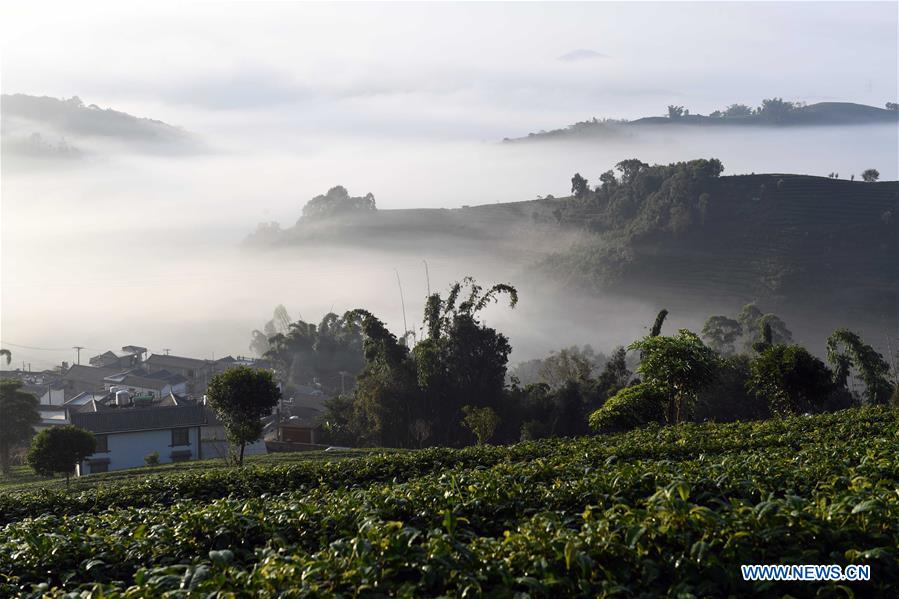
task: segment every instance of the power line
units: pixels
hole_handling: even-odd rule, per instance
[[[22,349],[26,349],[40,351],[68,352],[72,349],[71,347],[59,348],[47,348],[22,345],[4,341],[1,345],[9,346]],[[82,349],[89,349],[91,348],[86,348],[82,347]]]

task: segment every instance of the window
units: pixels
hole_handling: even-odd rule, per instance
[[[181,428],[177,429],[172,429],[172,446],[181,446],[190,445],[189,433],[189,429],[185,428]]]
[[[105,434],[99,434],[95,436],[96,442],[96,446],[95,453],[101,453],[109,451],[108,446],[108,436]]]

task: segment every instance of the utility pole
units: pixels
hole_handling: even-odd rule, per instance
[[[74,347],[72,348],[76,350],[76,364],[80,365],[80,351],[85,348],[82,346],[72,346]]]
[[[171,350],[168,348],[164,348],[163,351],[164,351],[164,355],[169,355],[169,354]]]

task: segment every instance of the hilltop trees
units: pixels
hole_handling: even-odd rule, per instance
[[[879,171],[876,169],[870,168],[872,169],[866,169],[861,175],[862,179],[866,182],[875,182],[879,179],[880,175]]]
[[[83,429],[69,425],[49,428],[37,434],[33,439],[27,458],[29,464],[35,472],[41,475],[50,476],[57,473],[61,473],[65,475],[68,487],[70,475],[74,472],[76,465],[88,456],[94,453],[96,446],[96,439],[92,433]]]
[[[13,379],[0,379],[0,472],[7,475],[10,470],[10,453],[14,447],[26,442],[30,439],[33,433],[33,427],[41,421],[37,410],[38,400],[34,395],[21,390],[22,381]]]
[[[208,400],[225,429],[229,442],[240,447],[237,461],[238,467],[243,465],[245,445],[261,438],[263,427],[262,418],[270,416],[281,397],[281,392],[270,371],[260,370],[238,365],[212,377],[207,389]]]
[[[589,188],[588,181],[578,173],[575,173],[571,180],[571,191],[575,198],[582,198],[586,197],[590,190]]]
[[[316,196],[303,207],[302,218],[309,220],[325,218],[346,214],[373,212],[377,209],[374,196],[370,193],[360,197],[351,197],[346,189],[339,185],[330,189],[326,194]]]

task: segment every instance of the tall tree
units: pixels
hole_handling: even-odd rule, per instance
[[[658,313],[650,332],[650,337],[656,337],[660,335],[662,327],[666,318],[669,313],[667,309],[663,309]]]
[[[37,408],[39,404],[38,399],[33,395],[21,390],[22,381],[15,379],[0,379],[0,469],[4,474],[8,474],[10,470],[10,453],[15,446],[25,443],[30,439],[33,433],[33,427],[41,421]]]
[[[858,334],[844,328],[834,332],[827,340],[827,356],[828,360],[834,368],[834,382],[841,387],[845,387],[851,367],[855,368],[866,387],[865,396],[867,402],[873,404],[883,404],[887,403],[894,387],[889,380],[889,366],[882,356],[872,347],[864,342]]]
[[[208,400],[225,429],[226,435],[231,443],[239,447],[238,466],[243,466],[245,445],[261,438],[263,428],[262,418],[270,416],[281,397],[281,392],[274,379],[272,372],[240,366],[228,369],[212,378],[207,389]]]
[[[590,192],[588,183],[586,179],[578,173],[575,173],[571,180],[571,193],[577,198],[584,198]]]
[[[721,366],[719,358],[711,349],[704,345],[697,335],[686,329],[681,329],[676,336],[648,336],[632,344],[628,349],[640,351],[641,361],[638,371],[644,376],[644,381],[652,385],[667,397],[666,418],[669,423],[679,422],[689,417],[695,404],[699,392],[713,383]]]
[[[706,322],[701,333],[702,337],[712,349],[725,356],[729,356],[735,354],[735,342],[743,334],[743,327],[738,321],[728,317],[719,315],[709,317]]]

